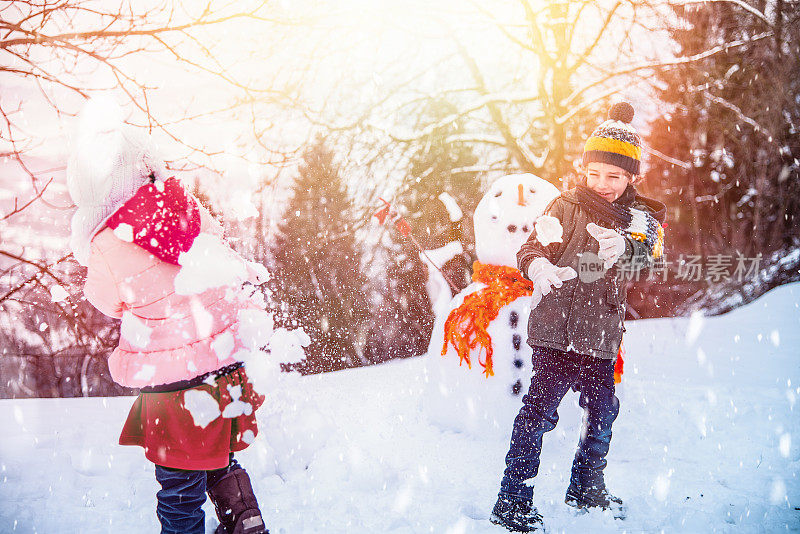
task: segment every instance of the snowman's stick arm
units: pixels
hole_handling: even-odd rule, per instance
[[[421,254],[425,257],[428,262],[436,268],[447,282],[455,294],[459,292],[458,288],[441,268],[437,265],[432,260],[427,253],[422,247],[413,234],[409,232],[408,237],[412,240],[413,244],[417,247]]]
[[[459,289],[452,281],[442,270],[429,256],[425,250],[417,240],[411,231],[411,225],[400,215],[398,211],[394,210],[389,202],[381,197],[380,200],[384,203],[384,207],[373,214],[383,226],[387,219],[394,222],[395,226],[400,232],[402,236],[410,238],[413,243],[420,252],[433,267],[437,269],[452,289],[454,293],[458,293]]]

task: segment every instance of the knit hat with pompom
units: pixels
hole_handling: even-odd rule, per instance
[[[635,175],[639,175],[641,167],[641,138],[631,124],[634,114],[634,108],[627,102],[620,102],[613,105],[609,111],[607,120],[596,128],[585,144],[582,160],[583,167],[592,162],[599,162],[611,164],[621,168]]]
[[[92,98],[81,112],[77,133],[74,138],[67,169],[67,184],[70,195],[77,208],[72,218],[70,243],[75,259],[82,265],[87,266],[91,241],[94,235],[102,229],[110,216],[135,195],[141,186],[152,181],[164,181],[167,177],[164,163],[157,155],[152,139],[140,130],[123,122],[121,109],[112,99]]]

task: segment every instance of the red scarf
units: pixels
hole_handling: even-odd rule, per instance
[[[532,282],[523,277],[519,270],[513,267],[483,264],[476,261],[473,265],[473,281],[482,283],[488,286],[466,296],[462,304],[450,313],[445,324],[444,344],[441,355],[446,355],[448,344],[452,344],[459,356],[461,362],[465,361],[471,369],[470,352],[479,345],[486,354],[484,362],[478,356],[478,362],[484,369],[484,373],[487,378],[493,375],[492,357],[493,353],[491,338],[487,330],[490,323],[498,316],[500,309],[521,296],[530,296],[532,292]]]
[[[445,323],[444,334],[444,343],[441,353],[443,357],[447,353],[448,347],[451,343],[459,356],[459,363],[465,361],[471,370],[470,352],[479,345],[486,354],[485,360],[481,362],[479,353],[478,362],[483,368],[486,377],[493,376],[493,352],[491,338],[487,330],[490,323],[497,318],[500,309],[522,296],[531,296],[533,287],[532,282],[525,278],[519,270],[513,267],[484,264],[476,261],[473,265],[472,281],[483,283],[486,287],[466,296],[460,306],[451,311]],[[615,383],[619,383],[623,372],[623,348],[621,343],[614,371]]]
[[[178,265],[178,255],[189,250],[194,240],[200,232],[200,214],[197,201],[185,191],[177,178],[171,177],[165,181],[147,184],[141,187],[134,196],[121,207],[107,220],[106,225],[113,230],[117,230],[122,223],[132,227],[132,242],[164,261]],[[121,232],[114,232],[119,236]]]

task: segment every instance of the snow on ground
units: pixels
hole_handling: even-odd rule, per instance
[[[607,474],[608,486],[629,504],[629,518],[622,523],[598,512],[576,517],[562,502],[580,422],[576,395],[570,394],[561,407],[559,426],[546,436],[535,498],[551,532],[800,532],[800,418],[795,410],[800,395],[800,283],[777,288],[751,304],[723,316],[646,320],[628,323],[626,372],[619,393],[623,408],[615,426]],[[237,456],[250,472],[271,533],[436,533],[453,534],[504,532],[487,521],[500,481],[509,430],[478,437],[444,431],[428,423],[420,409],[424,362],[421,358],[312,377],[289,377],[270,395],[259,415],[262,431],[251,448]],[[117,435],[133,398],[0,400],[0,532],[79,533],[156,533],[154,470],[138,448],[116,446]],[[208,532],[214,528],[213,509],[206,503]]]

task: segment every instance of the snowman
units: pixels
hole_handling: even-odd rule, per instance
[[[491,431],[509,432],[530,379],[532,349],[526,344],[528,319],[531,307],[530,286],[516,267],[516,253],[525,242],[547,205],[559,195],[559,190],[547,181],[531,174],[514,174],[502,177],[493,182],[475,210],[474,221],[477,261],[474,265],[473,283],[453,297],[448,307],[437,313],[425,365],[423,408],[433,424],[452,430],[481,434]],[[462,346],[458,351],[451,336],[457,324],[465,325],[479,341],[475,346]],[[494,307],[497,316],[488,321],[486,310]]]

